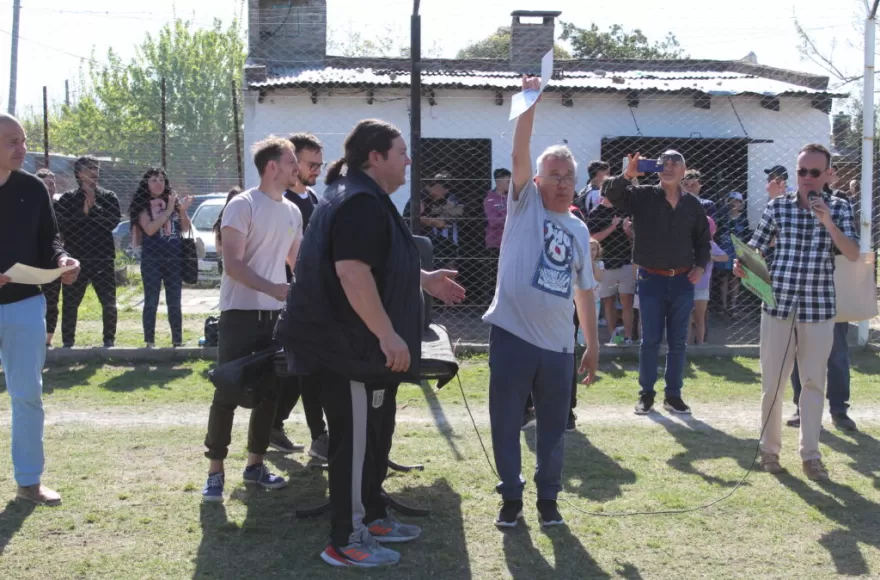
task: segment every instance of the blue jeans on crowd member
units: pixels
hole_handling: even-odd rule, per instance
[[[848,401],[850,397],[850,361],[847,340],[849,324],[844,322],[834,324],[834,335],[832,348],[827,364],[826,396],[829,402],[829,410],[832,415],[845,414],[849,408]],[[802,386],[800,381],[797,363],[796,360],[791,377],[794,394],[793,401],[798,406]]]
[[[665,330],[668,347],[665,374],[665,397],[680,397],[683,384],[686,342],[690,318],[694,303],[694,286],[685,274],[670,277],[651,274],[639,268],[637,283],[642,329],[642,337],[639,354],[639,383],[641,387],[640,394],[654,395],[656,382],[658,378],[658,358],[660,344]]]
[[[28,486],[40,483],[44,465],[43,437],[44,413],[41,397],[42,393],[42,371],[46,355],[45,298],[40,295],[14,303],[0,305],[0,362],[3,366],[6,380],[6,388],[10,396],[12,424],[11,445],[15,480],[19,486]]]
[[[144,242],[142,253],[141,270],[144,288],[143,325],[145,343],[154,343],[157,312],[162,284],[164,283],[167,309],[173,344],[183,343],[182,330],[182,305],[181,243],[179,238],[161,238],[144,236]]]
[[[490,371],[490,393],[489,410],[495,461],[501,482],[496,489],[506,501],[521,499],[525,482],[521,474],[521,454],[520,437],[524,404],[530,392],[534,401],[536,417],[537,463],[534,477],[539,499],[555,500],[562,487],[561,479],[564,447],[564,436],[569,413],[575,353],[560,353],[539,348],[496,326],[492,326],[490,333],[489,359]]]

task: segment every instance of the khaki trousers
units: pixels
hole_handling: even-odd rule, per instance
[[[805,323],[797,321],[793,337],[791,330],[793,318],[781,320],[762,312],[760,343],[760,355],[762,375],[762,426],[766,425],[760,443],[761,452],[779,454],[781,449],[783,392],[789,382],[796,356],[802,385],[799,409],[801,425],[799,451],[803,461],[820,458],[819,441],[824,404],[824,395],[828,360],[833,341],[833,322]]]

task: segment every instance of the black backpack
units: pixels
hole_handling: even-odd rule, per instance
[[[217,347],[219,342],[219,317],[210,316],[205,320],[204,329],[204,334],[205,342],[204,346],[209,347]]]

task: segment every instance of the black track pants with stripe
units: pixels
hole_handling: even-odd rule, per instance
[[[388,470],[387,464],[395,426],[396,396],[399,383],[364,383],[351,381],[327,368],[318,373],[322,391],[322,403],[326,414],[329,434],[329,489],[332,517],[330,543],[337,547],[343,547],[359,536],[365,524],[386,516],[387,512],[381,496],[382,486]]]

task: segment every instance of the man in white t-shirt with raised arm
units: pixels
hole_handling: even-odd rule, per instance
[[[598,337],[589,232],[585,223],[571,213],[577,166],[570,148],[560,145],[548,147],[537,159],[537,176],[532,173],[530,141],[537,104],[518,117],[514,137],[512,180],[507,200],[509,211],[502,239],[496,295],[483,320],[492,325],[490,333],[490,417],[495,461],[501,481],[497,488],[504,501],[495,523],[498,527],[514,527],[522,516],[524,479],[521,474],[520,430],[524,405],[531,391],[536,411],[537,462],[534,479],[537,489],[537,509],[543,527],[564,523],[556,504],[561,485],[565,431],[568,419],[575,360],[575,338],[572,325],[575,306],[588,345],[579,369],[588,373],[584,383],[592,382],[598,365]],[[539,89],[539,78],[523,78],[523,89]]]
[[[254,161],[260,175],[260,185],[233,198],[225,208],[221,224],[224,268],[221,284],[218,356],[218,364],[228,363],[272,346],[275,323],[286,299],[288,288],[284,262],[294,267],[302,237],[302,217],[298,208],[284,197],[284,191],[294,185],[299,167],[292,143],[288,140],[273,136],[253,145]],[[262,399],[252,411],[248,431],[248,457],[243,476],[244,482],[268,489],[279,489],[287,485],[286,480],[270,472],[263,462],[270,440],[279,387],[273,378]],[[224,463],[231,440],[234,413],[238,403],[235,397],[217,389],[211,407],[205,444],[210,462],[209,474],[203,492],[203,501],[223,501]]]

